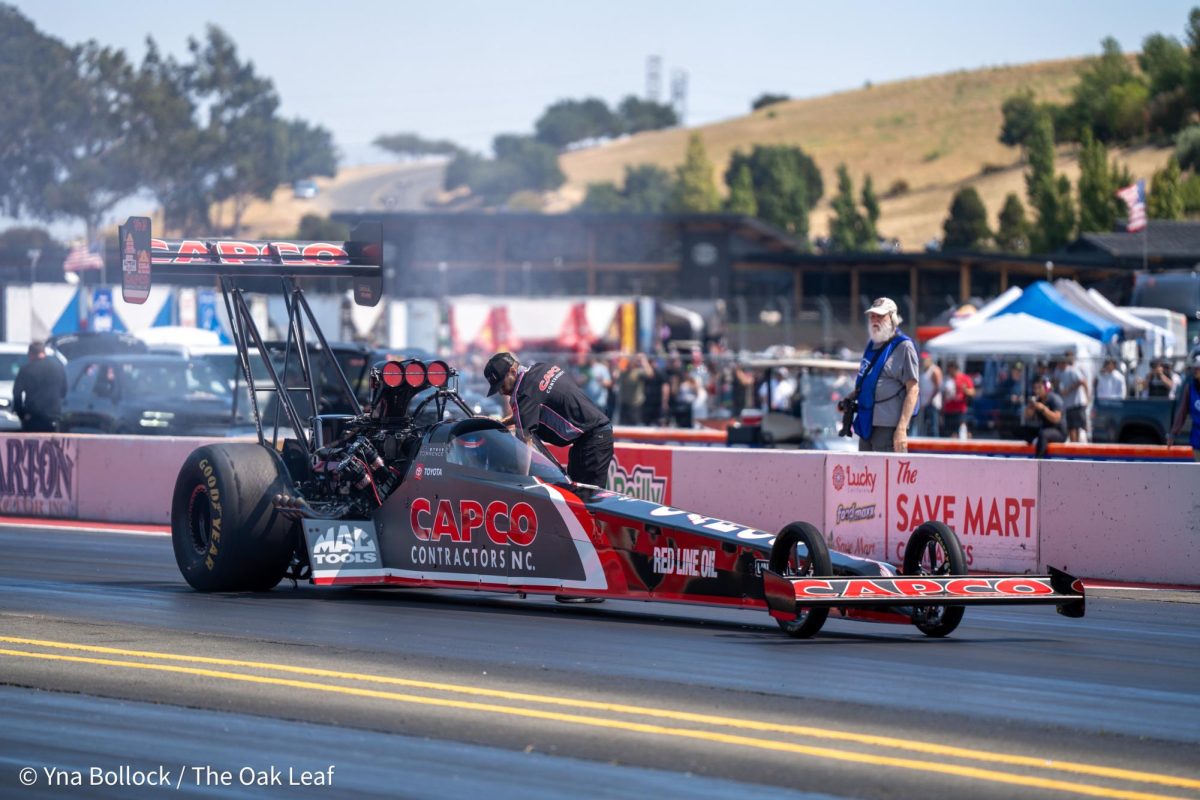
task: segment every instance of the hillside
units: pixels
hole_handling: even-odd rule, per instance
[[[775,104],[748,115],[695,128],[658,131],[563,155],[560,162],[569,182],[549,200],[548,210],[565,211],[581,201],[589,181],[621,181],[625,165],[649,163],[672,169],[682,162],[688,134],[698,130],[714,163],[718,185],[724,190],[723,173],[732,150],[748,150],[755,144],[799,145],[814,158],[825,179],[825,195],[811,217],[810,230],[814,236],[828,233],[829,199],[836,186],[835,170],[840,161],[847,164],[859,192],[864,174],[870,173],[881,197],[897,181],[908,182],[909,192],[882,200],[881,235],[899,238],[904,250],[918,249],[931,238],[940,236],[953,193],[965,185],[974,185],[986,204],[993,227],[1006,193],[1015,192],[1025,201],[1023,171],[1018,150],[998,143],[1002,100],[1027,86],[1035,91],[1039,100],[1063,101],[1074,83],[1081,60],[1064,60],[968,71],[882,84],[817,98]],[[1128,165],[1135,176],[1148,178],[1167,161],[1169,149],[1142,148],[1112,154]],[[1073,148],[1062,148],[1058,168],[1075,180],[1078,174]]]

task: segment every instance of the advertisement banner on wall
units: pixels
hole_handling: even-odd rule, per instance
[[[78,501],[77,484],[78,441],[72,438],[29,436],[0,437],[0,514],[72,518],[77,516]]]
[[[672,452],[671,448],[643,445],[617,444],[614,448],[614,457],[610,463],[606,488],[629,496],[663,505],[670,505],[672,501]],[[553,454],[565,471],[568,461],[569,449],[564,447],[548,446],[548,450]]]
[[[889,462],[887,517],[889,560],[896,564],[901,562],[909,533],[924,521],[937,520],[945,523],[958,534],[969,568],[973,570],[1022,573],[1036,571],[1038,563],[1038,462],[1022,459],[988,460],[986,469],[972,468],[969,460],[949,458],[912,458],[890,457]]]
[[[851,555],[888,561],[886,516],[887,500],[887,459],[881,456],[842,456],[831,454],[826,457],[825,472],[825,533],[830,548]]]

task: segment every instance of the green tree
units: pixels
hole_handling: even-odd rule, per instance
[[[1029,139],[1028,158],[1030,169],[1026,174],[1026,188],[1030,204],[1037,213],[1036,224],[1032,230],[1031,245],[1036,252],[1048,252],[1058,249],[1070,241],[1074,233],[1075,217],[1070,182],[1063,176],[1056,178],[1054,170],[1054,128],[1049,114],[1044,112],[1039,115]]]
[[[347,224],[332,220],[328,217],[310,213],[303,216],[300,221],[296,236],[299,241],[347,241],[350,237],[350,230]]]
[[[1200,173],[1200,125],[1193,125],[1180,132],[1176,139],[1176,145],[1174,153],[1181,169],[1191,171],[1195,173]]]
[[[62,265],[68,250],[46,230],[40,227],[22,226],[15,226],[5,229],[0,235],[0,263],[5,264],[16,274],[30,276],[32,266],[34,281],[61,281],[63,277]],[[35,268],[29,251],[38,251]]]
[[[1025,208],[1018,196],[1014,193],[1010,193],[1005,197],[1005,202],[998,219],[998,228],[994,237],[996,246],[1000,251],[1010,253],[1026,253],[1029,249],[1029,224],[1026,218]]]
[[[488,159],[473,153],[462,152],[450,161],[444,176],[444,186],[448,189],[467,187],[489,205],[504,204],[514,193],[527,190],[538,192],[556,189],[566,180],[559,166],[556,148],[536,140],[532,137],[512,134],[501,134],[493,138],[494,159]]]
[[[1184,212],[1187,216],[1193,216],[1200,213],[1200,175],[1193,174],[1188,176],[1181,184],[1180,191]]]
[[[75,99],[75,53],[62,42],[43,34],[15,8],[4,3],[0,8],[0,141],[0,206],[6,216],[29,215],[47,219],[54,215],[46,206],[43,188],[53,182],[58,170],[58,162],[69,154],[72,145],[68,133],[57,122],[66,118]]]
[[[576,141],[615,135],[621,131],[618,118],[601,99],[588,98],[583,100],[562,100],[549,106],[535,123],[535,138],[540,142],[560,149]]]
[[[1183,218],[1184,206],[1180,185],[1180,167],[1173,155],[1165,167],[1155,172],[1147,201],[1147,212],[1150,218],[1165,220],[1178,220]]]
[[[625,211],[629,208],[626,198],[614,183],[610,182],[588,183],[584,199],[579,207],[581,211],[596,213],[616,213]]]
[[[999,140],[1002,144],[1024,148],[1033,130],[1039,111],[1033,90],[1026,89],[1005,99],[1001,108],[1003,120]]]
[[[436,140],[426,139],[414,133],[397,133],[379,136],[371,143],[375,146],[401,157],[416,157],[432,155],[444,155],[454,157],[463,151],[453,142],[446,140]]]
[[[86,224],[88,242],[95,240],[102,217],[117,204],[137,191],[141,183],[133,130],[135,89],[134,70],[122,52],[90,42],[74,51],[76,77],[70,88],[69,112],[60,121],[62,142],[67,145],[58,155],[55,178],[43,187],[45,216],[82,219]]]
[[[1139,66],[1148,79],[1150,92],[1155,95],[1173,91],[1186,87],[1189,69],[1188,52],[1177,39],[1157,33],[1146,37],[1143,42],[1142,52],[1138,56]]]
[[[1185,36],[1189,58],[1189,67],[1186,83],[1191,110],[1199,110],[1196,105],[1200,103],[1200,7],[1193,7],[1189,13],[1188,24],[1185,30]]]
[[[189,74],[189,86],[199,107],[206,108],[208,140],[212,147],[209,152],[213,199],[217,201],[231,201],[233,212],[231,231],[236,236],[246,207],[253,198],[269,199],[286,175],[287,157],[286,126],[276,116],[279,100],[271,81],[257,74],[252,63],[241,61],[235,43],[222,29],[210,24],[203,42],[189,38],[188,47],[193,59]]]
[[[669,128],[678,124],[678,118],[672,106],[638,98],[633,95],[628,95],[620,103],[617,109],[618,133],[634,134],[645,131]]]
[[[866,228],[866,236],[870,244],[874,245],[878,238],[878,224],[881,214],[879,199],[874,188],[872,176],[868,173],[864,179],[861,199],[865,216]]]
[[[756,145],[750,153],[734,152],[724,176],[727,185],[731,184],[739,169],[744,165],[750,170],[757,204],[759,218],[801,238],[808,236],[808,214],[823,194],[823,182],[815,162],[801,148],[778,145]]]
[[[837,168],[838,190],[831,202],[833,214],[830,220],[830,237],[832,250],[839,252],[850,252],[874,249],[875,237],[869,230],[869,223],[866,216],[860,212],[856,204],[853,183],[845,164],[839,164]]]
[[[975,187],[964,187],[955,194],[949,209],[949,215],[944,223],[943,250],[978,250],[985,246],[991,235],[987,220],[987,211]]]
[[[756,111],[765,107],[790,100],[789,96],[785,94],[763,93],[753,100],[751,104],[752,111]]]
[[[729,193],[726,203],[726,210],[731,213],[753,217],[758,215],[758,206],[754,191],[753,179],[748,165],[742,164],[734,175],[732,181],[729,185]]]
[[[311,125],[303,119],[292,119],[285,124],[286,155],[285,172],[285,180],[290,182],[315,176],[335,177],[337,173],[337,152],[331,133],[324,127]]]
[[[1112,230],[1116,216],[1112,199],[1118,187],[1112,184],[1106,146],[1094,138],[1089,130],[1085,129],[1079,158],[1080,174],[1078,183],[1079,203],[1079,232],[1104,232]]]
[[[624,185],[622,190],[628,204],[628,210],[637,213],[663,213],[667,209],[674,191],[674,180],[667,170],[654,165],[644,164],[625,168]]]
[[[1096,137],[1103,142],[1125,141],[1144,131],[1144,114],[1148,91],[1142,79],[1134,73],[1115,38],[1107,37],[1102,42],[1102,54],[1098,57],[1090,59],[1080,75],[1080,79],[1074,88],[1072,104],[1074,115],[1083,127],[1090,123]]]
[[[689,137],[684,163],[676,169],[676,180],[670,209],[677,212],[694,213],[712,213],[720,210],[720,200],[713,176],[713,165],[707,155],[702,139],[698,133],[692,133]]]

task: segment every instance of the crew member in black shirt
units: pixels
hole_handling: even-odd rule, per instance
[[[47,357],[44,344],[35,340],[28,347],[28,361],[19,371],[13,386],[13,410],[22,423],[22,430],[26,432],[55,432],[62,412],[62,402],[67,390],[65,370],[57,358]]]
[[[494,355],[485,366],[484,375],[491,387],[489,395],[500,393],[510,398],[513,412],[504,422],[515,426],[517,435],[525,441],[535,435],[544,441],[559,446],[570,447],[567,472],[572,481],[603,487],[607,482],[608,468],[613,456],[612,426],[610,420],[571,379],[560,366],[544,363],[536,363],[530,366],[522,366],[511,353],[502,352]]]

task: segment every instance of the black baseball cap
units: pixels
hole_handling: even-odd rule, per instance
[[[501,384],[512,367],[518,363],[514,356],[508,352],[499,352],[492,356],[485,367],[483,373],[490,386],[489,396],[496,394],[499,390]]]

